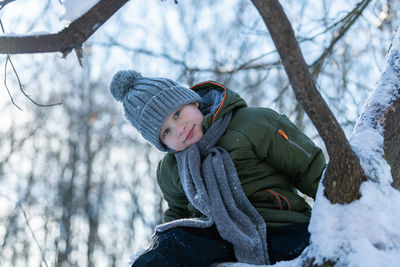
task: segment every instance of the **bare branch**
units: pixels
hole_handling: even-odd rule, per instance
[[[5,66],[4,79],[4,84],[11,101],[13,105],[17,107],[18,109],[22,110],[15,102],[11,94],[7,84],[7,64],[9,61],[10,60],[11,63],[10,57],[9,59],[9,56],[8,54],[7,57]]]
[[[271,68],[280,65],[280,61],[277,61],[269,63],[255,63],[262,59],[271,54],[277,53],[275,50],[260,55],[254,58],[252,58],[236,67],[229,68],[229,69],[219,66],[207,68],[191,67],[187,65],[186,61],[176,57],[171,56],[171,54],[162,52],[163,53],[157,53],[151,50],[143,48],[132,48],[117,41],[111,36],[109,36],[109,43],[95,43],[98,45],[107,46],[116,46],[122,49],[138,54],[142,54],[156,58],[162,58],[176,65],[183,67],[185,71],[194,72],[209,72],[217,74],[232,74],[239,71],[244,70],[257,70]]]
[[[26,97],[33,103],[36,105],[43,107],[47,107],[56,105],[60,105],[62,103],[46,104],[40,104],[35,101],[28,95],[26,93],[24,89],[18,74],[9,54],[7,54],[5,66],[4,79],[4,84],[11,101],[13,105],[17,107],[18,109],[22,110],[15,102],[11,94],[7,84],[7,67],[9,62],[11,66],[17,80],[19,87],[21,91],[24,95]],[[3,33],[4,33],[4,29],[1,19],[0,21],[0,26]],[[78,59],[81,65],[81,63],[79,57],[78,58]]]
[[[5,70],[7,70],[7,63],[9,62],[12,68],[18,83],[20,89],[24,96],[30,100],[33,103],[38,106],[43,107],[48,107],[57,105],[61,105],[63,103],[45,104],[41,104],[32,99],[25,91],[21,81],[17,72],[12,61],[11,60],[10,55],[7,55],[6,63],[5,66]],[[14,103],[13,98],[12,98],[6,83],[7,77],[5,73],[4,83],[9,94],[11,98],[12,103],[21,110],[23,110],[21,108]]]
[[[320,72],[323,64],[325,60],[328,56],[332,54],[335,45],[348,31],[355,22],[361,15],[366,7],[367,7],[371,0],[363,0],[358,3],[354,9],[350,12],[342,19],[340,20],[343,24],[340,28],[335,34],[334,38],[332,39],[330,44],[321,55],[320,57],[311,64],[313,76],[316,77]]]
[[[73,22],[67,27],[61,31],[55,34],[24,36],[19,37],[15,36],[4,36],[0,37],[0,54],[40,53],[51,52],[61,52],[65,56],[75,48],[80,48],[85,41],[103,24],[118,10],[129,0],[116,0],[112,1],[106,0],[101,0],[85,14]]]

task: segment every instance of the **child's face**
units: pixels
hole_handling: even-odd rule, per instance
[[[159,136],[160,140],[168,147],[176,151],[181,151],[185,149],[191,145],[200,141],[203,136],[202,125],[204,117],[200,110],[198,109],[199,103],[195,103],[189,104],[178,108],[171,113],[163,124],[160,131]]]

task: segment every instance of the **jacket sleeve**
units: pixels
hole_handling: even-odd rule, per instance
[[[256,153],[265,158],[272,167],[289,178],[293,183],[293,185],[303,193],[313,198],[315,198],[322,172],[325,167],[326,163],[322,150],[318,147],[284,115],[280,115],[273,111],[272,121],[265,124],[268,127],[263,127],[263,136],[259,144],[255,144]]]
[[[159,162],[157,170],[157,181],[163,194],[164,198],[167,202],[168,206],[164,213],[164,222],[167,222],[183,218],[187,218],[191,217],[192,212],[188,209],[189,202],[185,194],[180,181],[177,166],[174,158],[169,155],[166,155],[163,160]]]

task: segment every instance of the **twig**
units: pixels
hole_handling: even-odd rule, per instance
[[[9,55],[7,53],[7,58],[5,66],[5,67],[4,84],[5,86],[11,101],[13,105],[17,107],[18,109],[22,110],[14,101],[14,100],[7,85],[7,64]],[[3,24],[1,18],[0,20],[0,26],[3,33],[5,32]],[[4,4],[0,9],[4,7]]]
[[[40,251],[42,259],[46,267],[50,267],[49,266],[45,258],[44,252],[38,241],[32,228],[29,221],[27,214],[19,201],[18,202],[10,199],[10,198],[5,195],[1,194],[0,193],[0,197],[2,197],[10,201],[15,203],[17,208],[19,208],[22,212],[23,213],[26,224],[28,227],[34,240]]]
[[[7,91],[11,101],[13,105],[17,107],[18,109],[22,110],[14,101],[14,100],[7,85],[7,64],[9,59],[9,55],[7,53],[7,57],[5,65],[4,85],[5,85]],[[5,31],[1,18],[0,20],[0,25],[3,35]],[[0,9],[4,7],[4,4]]]
[[[13,98],[8,87],[7,82],[7,64],[9,59],[9,55],[7,55],[6,63],[5,63],[4,84],[8,93],[8,94],[13,105],[15,106],[22,111],[22,108],[21,108],[15,103]]]
[[[43,107],[48,107],[57,105],[61,105],[62,103],[45,104],[41,104],[32,99],[28,94],[27,95],[23,88],[24,87],[22,84],[18,74],[14,66],[14,65],[11,60],[10,55],[7,55],[7,61],[9,61],[11,66],[12,66],[13,71],[18,82],[19,87],[21,91],[24,95],[26,97],[33,103],[38,106]],[[7,62],[6,63],[7,65]]]
[[[17,207],[20,208],[23,214],[27,225],[35,242],[39,249],[41,253],[42,259],[42,260],[47,267],[50,266],[47,263],[43,250],[40,245],[29,222],[28,216],[27,215],[20,202],[17,202]]]
[[[4,84],[13,105],[17,107],[18,109],[22,110],[15,102],[11,94],[7,84],[7,70],[8,62],[9,62],[12,68],[18,82],[19,87],[21,91],[24,95],[26,97],[33,103],[38,106],[43,107],[48,107],[57,105],[61,105],[63,103],[44,104],[40,104],[35,101],[24,91],[23,86],[20,79],[18,74],[9,54],[7,54],[6,59],[5,67]],[[0,26],[3,33],[5,32],[3,24],[1,20],[0,21]]]
[[[264,63],[256,64],[252,64],[255,62],[271,54],[277,53],[277,51],[275,50],[265,53],[248,61],[243,63],[237,67],[232,69],[226,70],[211,68],[192,68],[187,65],[185,61],[177,58],[172,57],[169,53],[157,53],[153,51],[141,48],[136,49],[127,46],[117,41],[111,36],[109,35],[110,43],[97,43],[98,45],[107,46],[117,46],[124,50],[129,51],[140,54],[144,54],[148,56],[165,59],[172,63],[176,65],[182,66],[185,70],[199,72],[214,72],[220,74],[231,74],[241,70],[263,69],[280,64],[280,61],[270,63],[262,64]]]
[[[355,8],[339,21],[343,23],[341,27],[337,32],[336,36],[331,40],[331,43],[325,50],[318,59],[314,61],[311,65],[312,70],[312,74],[314,78],[319,75],[323,64],[325,60],[332,52],[335,45],[347,32],[355,22],[361,15],[365,9],[372,0],[363,0],[357,4]],[[335,27],[338,24],[336,23],[329,28]]]

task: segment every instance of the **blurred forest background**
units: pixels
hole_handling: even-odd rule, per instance
[[[165,206],[156,183],[155,174],[157,163],[163,155],[144,141],[141,137],[123,118],[121,107],[110,95],[108,87],[113,74],[122,69],[136,69],[146,76],[158,76],[171,78],[186,86],[207,80],[218,81],[239,92],[250,105],[269,107],[286,114],[318,144],[323,145],[311,123],[295,99],[277,53],[261,18],[250,1],[236,0],[170,1],[148,0],[144,1],[129,1],[85,43],[83,68],[79,66],[76,56],[72,53],[65,58],[56,53],[11,56],[13,66],[8,62],[6,55],[1,55],[0,112],[0,266],[127,266],[130,254],[147,246],[154,226],[162,222],[162,211]],[[384,59],[399,23],[400,2],[396,0],[353,1],[343,0],[281,0],[282,5],[292,24],[305,57],[320,91],[349,137],[363,105],[379,78]],[[60,20],[63,10],[59,1],[18,0],[0,9],[1,26],[3,33],[56,32],[64,28],[67,22]],[[63,103],[55,106],[44,107],[36,105],[23,94],[17,80],[22,82],[24,91],[36,102],[42,104]]]

